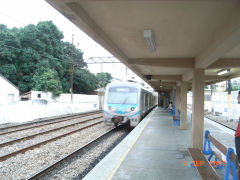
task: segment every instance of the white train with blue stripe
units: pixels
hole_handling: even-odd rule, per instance
[[[130,127],[135,127],[147,113],[157,105],[157,94],[145,88],[141,85],[137,83],[133,82],[119,82],[115,83],[111,83],[107,85],[106,89],[104,107],[104,122],[107,124],[111,124],[118,125],[128,123],[130,124]]]

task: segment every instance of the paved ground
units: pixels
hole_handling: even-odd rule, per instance
[[[176,179],[181,180],[189,179],[191,180],[200,179],[195,168],[189,167],[192,160],[186,149],[191,146],[191,112],[188,111],[188,130],[180,130],[179,127],[173,126],[172,116],[164,110],[160,108],[157,108],[146,117],[130,134],[127,138],[126,138],[87,175],[84,179],[93,180],[97,178],[98,180],[109,179],[117,180],[134,179],[140,180],[142,179],[159,180],[163,179],[168,180]],[[228,147],[234,147],[234,131],[231,130],[212,121],[205,118],[204,128],[210,131],[211,135]],[[216,170],[223,178],[224,170]],[[186,166],[182,165],[186,161]]]

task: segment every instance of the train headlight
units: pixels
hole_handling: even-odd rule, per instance
[[[125,110],[127,111],[125,112],[130,112],[132,110],[129,108]]]
[[[116,109],[116,108],[109,106],[108,105],[108,109],[112,111],[115,111]]]
[[[134,111],[136,109],[133,107],[131,107],[131,111]]]

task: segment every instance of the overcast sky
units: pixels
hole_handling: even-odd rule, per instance
[[[16,27],[22,27],[27,25],[31,23],[36,25],[40,21],[52,20],[57,27],[64,33],[64,41],[72,42],[72,34],[74,34],[74,44],[76,45],[79,43],[78,47],[84,51],[84,58],[95,56],[112,56],[111,54],[90,38],[66,18],[46,2],[43,0],[0,0],[0,23],[7,25],[9,28]]]
[[[85,59],[91,57],[107,57],[112,55],[101,46],[89,37],[60,13],[47,3],[43,0],[0,0],[0,24],[4,24],[8,26],[8,28],[17,27],[23,27],[29,24],[36,24],[40,21],[44,21],[51,20],[64,34],[64,41],[72,42],[72,34],[74,34],[74,44],[85,53],[83,56]],[[103,65],[102,69],[103,71],[111,73],[114,77],[122,79],[129,78],[135,75],[128,69],[128,77],[126,77],[126,68],[123,64],[119,64],[111,65]],[[96,73],[101,71],[101,65],[89,65],[90,72]],[[135,77],[135,79],[140,79]]]

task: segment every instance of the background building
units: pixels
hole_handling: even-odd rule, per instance
[[[19,100],[19,92],[18,88],[9,81],[4,77],[0,74],[0,105],[9,104],[11,104]]]

